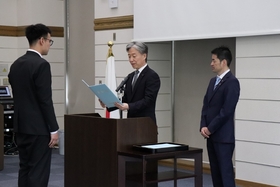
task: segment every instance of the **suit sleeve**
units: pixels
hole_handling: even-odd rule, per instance
[[[200,131],[202,130],[200,129],[207,126],[206,122],[206,118],[208,105],[208,97],[209,93],[207,92],[209,92],[209,88],[211,84],[211,80],[210,80],[206,93],[203,100],[203,105],[201,115],[201,119],[199,132]]]
[[[36,78],[34,79],[37,93],[36,94],[40,107],[42,113],[45,121],[48,126],[49,131],[52,132],[57,131],[59,128],[57,123],[53,105],[52,97],[51,78],[50,64],[46,61],[43,61],[38,68],[38,70],[36,74],[35,73]]]

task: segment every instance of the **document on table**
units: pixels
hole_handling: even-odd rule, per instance
[[[115,107],[114,103],[121,103],[120,101],[114,93],[104,84],[93,85],[91,86],[87,84],[84,80],[82,80],[91,90],[106,106],[108,108],[110,108]]]
[[[178,147],[182,145],[171,144],[169,143],[163,143],[165,144],[161,144],[147,145],[141,147],[145,148],[154,149],[169,148]]]

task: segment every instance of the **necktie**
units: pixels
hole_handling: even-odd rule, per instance
[[[136,70],[134,74],[132,85],[132,91],[133,89],[138,77],[139,70]]]
[[[214,90],[215,90],[221,79],[220,77],[216,77],[216,81],[214,86]]]

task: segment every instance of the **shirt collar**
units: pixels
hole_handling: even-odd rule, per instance
[[[27,51],[35,52],[36,53],[42,58],[42,55],[37,51],[33,49],[28,49]]]
[[[229,69],[223,73],[219,76],[217,74],[217,77],[221,78],[219,79],[223,79],[223,77],[231,70]]]
[[[139,73],[140,74],[147,65],[147,62],[145,65],[138,69]]]

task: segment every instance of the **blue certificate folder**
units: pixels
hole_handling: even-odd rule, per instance
[[[121,103],[119,99],[117,97],[106,85],[107,84],[103,84],[93,85],[91,86],[87,84],[84,80],[82,80],[92,91],[106,106],[108,108],[115,108],[114,102],[115,103]]]

